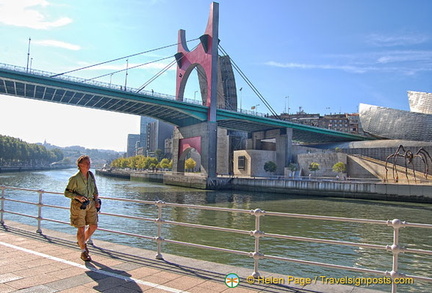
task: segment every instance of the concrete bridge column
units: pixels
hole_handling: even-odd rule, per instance
[[[276,138],[276,143],[277,161],[280,162],[284,162],[284,166],[281,166],[282,170],[281,171],[278,167],[278,171],[284,172],[284,167],[287,167],[292,161],[292,141],[293,129],[291,128],[284,128],[286,129],[281,129],[281,134],[280,136]]]
[[[212,178],[216,177],[216,172],[222,174],[228,174],[228,163],[226,159],[228,156],[228,140],[227,130],[218,128],[217,127],[216,123],[208,122],[204,122],[202,123],[175,129],[173,139],[173,172],[184,173],[184,163],[189,152],[194,149],[200,154],[201,158],[201,171],[202,175]],[[216,136],[219,144],[214,143],[214,136]],[[217,161],[217,157],[222,158]]]
[[[284,168],[288,166],[291,161],[292,147],[292,128],[283,128],[285,129],[280,129],[279,134],[275,136],[276,142],[276,154],[277,174],[284,174]]]
[[[281,129],[276,129],[265,131],[253,132],[248,140],[247,149],[259,150],[268,151],[274,151],[276,154],[276,161],[277,169],[276,174],[284,174],[284,168],[288,166],[292,160],[292,144],[293,128],[283,128]],[[269,140],[274,138],[275,143],[264,142],[265,140]]]

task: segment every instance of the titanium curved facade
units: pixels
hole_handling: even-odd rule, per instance
[[[362,127],[365,132],[373,136],[390,139],[398,139],[420,141],[432,141],[432,115],[430,114],[418,113],[393,109],[365,104],[359,104],[359,114]]]
[[[432,93],[410,91],[409,91],[408,92],[408,96],[410,108],[410,111],[415,112],[427,114],[432,114]]]

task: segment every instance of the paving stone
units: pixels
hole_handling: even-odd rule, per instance
[[[12,273],[8,273],[0,275],[0,283],[5,283],[11,281],[17,280],[23,278],[20,276],[16,275]]]
[[[163,260],[155,260],[153,251],[143,250],[97,240],[97,246],[90,246],[93,262],[84,262],[79,258],[80,253],[76,245],[75,235],[70,235],[60,232],[44,230],[44,236],[30,231],[35,228],[17,224],[23,231],[15,231],[0,228],[0,247],[2,251],[0,258],[0,292],[59,292],[65,293],[86,292],[126,293],[145,292],[166,292],[165,287],[174,290],[184,290],[191,293],[207,293],[226,292],[231,293],[254,292],[268,292],[272,293],[287,292],[310,292],[316,289],[311,287],[307,289],[270,286],[255,286],[243,284],[235,288],[228,288],[224,282],[224,278],[228,272],[236,272],[242,279],[250,274],[251,269],[228,266],[166,254]],[[348,286],[329,287],[325,286],[314,292],[352,292],[353,288]],[[373,291],[365,289],[361,293],[372,293]],[[21,236],[27,233],[28,238]]]
[[[38,285],[40,286],[36,286],[20,290],[19,292],[22,293],[50,293],[57,292],[57,290],[56,290],[44,285]]]

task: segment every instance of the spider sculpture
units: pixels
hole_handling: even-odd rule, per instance
[[[424,170],[424,175],[427,180],[429,169],[429,162],[432,163],[432,159],[428,152],[422,147],[415,153],[410,150],[406,150],[401,144],[396,151],[396,152],[390,155],[386,158],[386,162],[385,166],[386,172],[386,181],[387,179],[387,175],[388,171],[387,164],[389,160],[393,160],[393,165],[392,169],[393,175],[393,179],[398,183],[397,159],[400,157],[404,159],[405,167],[405,175],[409,183],[408,174],[408,165],[411,163],[415,182],[417,182],[416,179],[415,170],[413,162],[414,158],[421,158],[422,161],[425,167]]]

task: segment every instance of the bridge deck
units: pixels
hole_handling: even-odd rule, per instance
[[[121,90],[115,86],[89,83],[83,80],[77,81],[71,77],[53,78],[46,72],[39,72],[32,70],[32,73],[23,72],[21,68],[10,65],[0,64],[0,94],[8,95],[36,100],[116,112],[127,114],[152,117],[181,127],[193,125],[207,121],[208,107],[191,103],[176,101],[174,97],[153,93],[137,93],[131,89]],[[217,109],[216,113],[218,126],[232,130],[238,130],[250,132],[289,128],[293,128],[293,140],[310,143],[336,142],[347,141],[369,140],[373,138],[321,128],[275,119],[221,109]]]
[[[243,279],[250,274],[250,270],[171,255],[164,255],[165,260],[155,260],[155,252],[95,240],[93,245],[89,245],[93,260],[86,263],[80,260],[78,247],[74,236],[54,231],[44,230],[43,234],[34,233],[36,228],[13,222],[7,222],[0,230],[0,245],[2,253],[0,257],[0,292],[151,292],[352,292],[378,292],[371,290],[346,286],[316,284],[302,288],[287,285],[265,284],[249,284]],[[233,288],[228,288],[223,281],[228,273],[237,273],[241,279],[239,287]],[[274,275],[276,277],[287,277]]]

